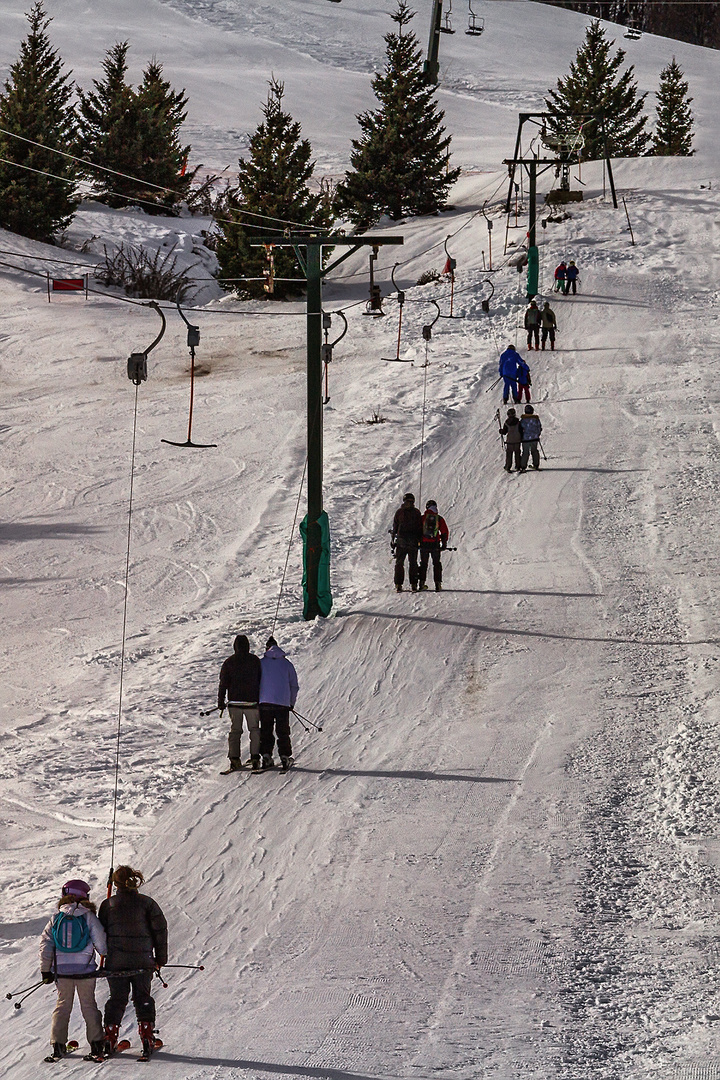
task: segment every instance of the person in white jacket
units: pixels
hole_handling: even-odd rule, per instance
[[[86,882],[76,879],[64,883],[57,913],[46,924],[41,937],[40,960],[42,980],[47,983],[57,982],[58,1000],[52,1017],[51,1030],[52,1053],[45,1061],[57,1061],[66,1054],[69,1021],[76,991],[85,1022],[87,1037],[91,1048],[86,1060],[104,1060],[104,1035],[102,1017],[95,999],[96,971],[95,953],[104,956],[107,950],[105,931],[95,913],[95,905],[89,900],[90,888]]]

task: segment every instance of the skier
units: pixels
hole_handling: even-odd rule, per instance
[[[517,390],[517,367],[518,363],[521,359],[520,355],[515,350],[514,346],[510,344],[500,357],[498,372],[500,376],[504,379],[503,396],[503,403],[507,404],[511,393],[515,403],[519,402]]]
[[[124,864],[114,871],[112,879],[116,892],[101,903],[98,917],[107,934],[107,972],[118,972],[142,969],[140,974],[108,978],[110,995],[104,1008],[105,1040],[106,1055],[114,1054],[117,1045],[119,1030],[131,990],[144,1057],[149,1058],[155,1046],[154,1030],[156,1015],[155,1003],[151,993],[152,975],[168,962],[167,922],[158,904],[150,897],[138,891],[144,880],[142,873]]]
[[[542,431],[542,425],[540,419],[535,413],[532,405],[528,404],[525,407],[521,425],[522,435],[521,434],[522,448],[519,471],[526,471],[530,456],[532,456],[532,468],[536,470],[540,469],[540,461],[538,445]]]
[[[251,653],[248,638],[244,635],[238,635],[233,643],[234,653],[223,662],[220,673],[218,693],[218,705],[221,715],[225,707],[226,695],[231,724],[228,740],[228,755],[230,762],[230,771],[241,769],[241,737],[244,715],[249,734],[251,761],[253,768],[260,768],[260,731],[259,694],[261,667],[259,658]]]
[[[409,576],[412,592],[417,591],[419,574],[418,567],[418,548],[422,535],[422,514],[415,504],[414,493],[405,493],[402,505],[395,513],[391,533],[391,549],[395,558],[394,581],[397,592],[403,592],[404,574],[404,562],[407,555]]]
[[[524,325],[527,332],[527,345],[528,349],[532,349],[532,339],[534,338],[536,351],[539,347],[539,335],[541,320],[541,314],[537,306],[537,303],[533,300],[526,311],[524,318]]]
[[[571,260],[566,271],[566,278],[564,291],[567,296],[572,286],[573,295],[575,295],[577,291],[577,280],[579,276],[579,270],[574,261]]]
[[[85,1022],[90,1051],[85,1060],[104,1061],[104,1046],[102,1017],[95,999],[96,978],[92,977],[97,968],[94,954],[105,955],[107,948],[105,932],[95,913],[95,905],[89,900],[90,886],[82,880],[73,879],[63,885],[57,913],[46,924],[41,937],[40,960],[42,981],[47,984],[57,981],[58,999],[52,1016],[51,1029],[52,1054],[44,1059],[48,1062],[58,1061],[66,1054],[69,1023],[76,991]]]
[[[555,288],[555,292],[564,292],[565,288],[566,274],[566,264],[563,260],[558,266],[554,272]]]
[[[523,430],[515,409],[509,407],[505,423],[500,429],[500,434],[505,436],[505,443],[506,457],[504,469],[511,473],[514,458],[516,469],[520,470],[520,458]]]
[[[436,591],[442,591],[442,575],[441,552],[446,549],[449,537],[447,525],[443,517],[439,515],[437,504],[433,499],[426,501],[426,510],[422,517],[422,537],[420,543],[420,554],[419,587],[420,591],[427,591],[426,580],[429,560],[432,556],[434,582]]]
[[[557,329],[556,317],[554,311],[552,310],[548,301],[545,301],[541,315],[541,321],[542,333],[541,348],[544,350],[549,335],[551,351],[555,349],[555,340]]]
[[[294,708],[299,687],[296,670],[272,635],[266,643],[266,651],[261,661],[261,675],[259,696],[260,708],[262,770],[274,768],[273,752],[276,736],[282,769],[286,770],[294,764],[290,732],[290,711]]]
[[[530,389],[531,383],[530,370],[528,364],[520,358],[517,365],[518,373],[518,401],[522,401],[524,392],[527,401],[530,402]]]

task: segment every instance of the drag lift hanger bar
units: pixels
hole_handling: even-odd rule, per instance
[[[155,348],[162,338],[166,329],[166,320],[163,312],[157,302],[153,301],[144,306],[152,307],[161,318],[162,324],[159,334],[157,336],[144,352],[134,353],[128,358],[127,367],[128,378],[137,386],[142,382],[147,380],[147,355]]]
[[[200,332],[199,327],[190,324],[177,302],[177,308],[178,312],[188,328],[187,339],[187,344],[190,350],[191,362],[190,396],[189,409],[188,434],[186,442],[176,442],[171,440],[163,439],[161,441],[170,445],[193,448],[214,448],[218,444],[199,444],[192,441],[192,428],[194,393],[195,365],[195,347],[200,345]]]
[[[400,348],[403,312],[403,306],[405,302],[405,291],[400,289],[395,280],[394,274],[396,269],[400,264],[396,262],[393,267],[391,273],[391,277],[392,283],[397,295],[397,300],[399,307],[398,333],[397,340],[396,356],[391,358],[383,357],[382,359],[387,362],[414,363],[412,359],[406,360],[400,359]]]
[[[342,311],[338,311],[331,313],[323,313],[323,328],[325,336],[325,342],[322,347],[322,355],[325,372],[325,395],[323,399],[323,405],[328,404],[330,400],[328,386],[328,366],[332,361],[333,357],[332,353],[334,348],[344,337],[347,333],[348,329],[348,322],[346,317]],[[332,342],[328,342],[329,331],[332,325],[332,314],[338,315],[342,319],[344,326],[342,333]]]
[[[323,431],[322,412],[323,390],[323,365],[322,280],[332,270],[361,248],[404,244],[403,236],[349,236],[343,233],[332,233],[323,234],[309,230],[288,231],[281,236],[275,234],[256,237],[251,246],[271,245],[293,248],[307,283],[306,321],[307,361],[307,459],[308,499],[305,562],[305,599],[303,613],[307,621],[329,612],[320,610],[318,599],[319,570],[322,551],[322,527],[319,520],[323,512]],[[348,249],[323,268],[323,248],[344,247]]]

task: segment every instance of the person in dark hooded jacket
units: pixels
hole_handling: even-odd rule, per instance
[[[158,904],[150,897],[137,891],[144,881],[143,874],[128,866],[119,866],[111,877],[117,892],[102,902],[98,916],[107,936],[107,959],[105,968],[109,973],[142,969],[141,974],[108,978],[110,996],[105,1005],[104,1016],[106,1051],[113,1054],[117,1044],[119,1030],[131,990],[141,1040],[145,1049],[154,1047],[155,1003],[151,993],[152,975],[168,962],[167,922]]]
[[[261,673],[260,659],[251,653],[248,638],[244,635],[238,635],[233,643],[234,653],[224,661],[220,673],[218,692],[218,706],[222,715],[227,700],[231,724],[228,740],[228,754],[231,770],[241,769],[241,737],[244,715],[249,734],[251,760],[254,769],[260,766],[260,730],[259,693]]]
[[[294,764],[290,731],[290,713],[294,708],[299,688],[296,669],[272,635],[266,643],[266,651],[261,661],[261,678],[259,695],[261,724],[262,769],[274,768],[273,751],[277,736],[277,746],[283,770]]]

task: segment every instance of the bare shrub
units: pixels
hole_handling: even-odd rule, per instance
[[[423,272],[418,279],[416,283],[418,287],[424,285],[434,282],[437,282],[441,280],[441,276],[438,270],[434,269],[430,269]]]
[[[95,279],[106,287],[113,286],[123,288],[127,295],[140,298],[168,300],[174,302],[182,300],[193,284],[188,275],[193,266],[185,270],[176,270],[177,257],[174,253],[176,244],[166,252],[158,250],[153,252],[141,247],[122,244],[112,253],[104,245],[104,262],[97,267],[94,273]]]

